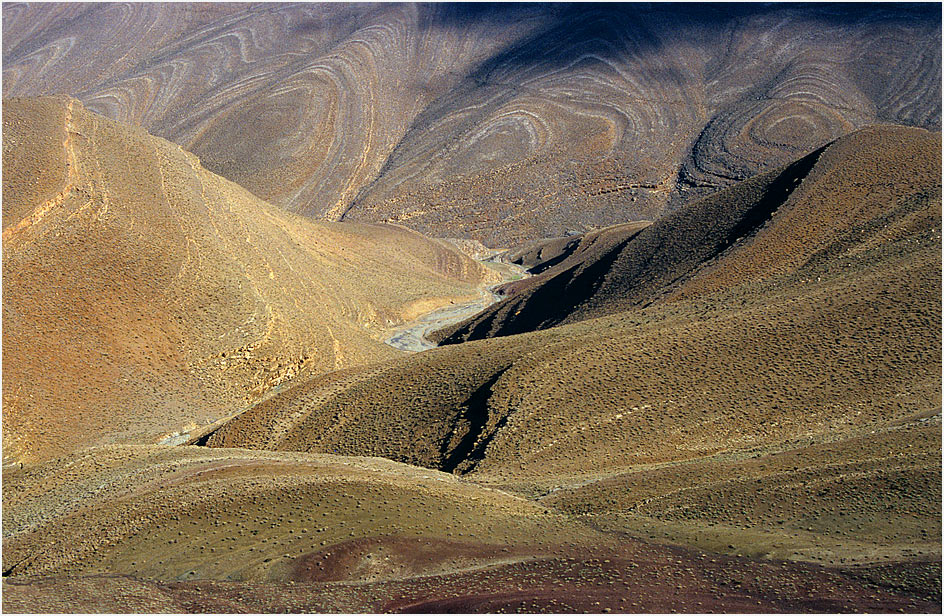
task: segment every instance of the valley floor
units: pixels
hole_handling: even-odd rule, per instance
[[[433,332],[461,322],[477,314],[489,306],[501,300],[502,296],[495,292],[497,288],[508,282],[519,280],[528,276],[527,271],[522,267],[492,259],[482,260],[483,265],[498,271],[504,278],[498,283],[480,287],[481,299],[473,301],[454,304],[431,311],[410,322],[394,328],[385,340],[386,344],[403,351],[418,352],[428,350],[437,346],[436,342],[429,340],[428,336]]]

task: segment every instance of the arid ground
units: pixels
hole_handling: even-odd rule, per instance
[[[32,4],[3,4],[2,610],[11,613],[60,612],[494,612],[941,612],[942,463],[941,18],[939,5],[774,5]]]

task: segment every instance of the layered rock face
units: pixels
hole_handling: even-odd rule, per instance
[[[654,219],[690,199],[780,165],[860,126],[883,121],[939,129],[941,18],[931,6],[709,6],[523,5],[472,7],[464,5],[265,5],[261,6],[107,5],[41,7],[9,4],[4,13],[4,96],[68,92],[105,116],[141,125],[197,154],[208,168],[284,208],[314,217],[399,222],[431,235],[476,238],[492,246],[580,231],[628,220]]]

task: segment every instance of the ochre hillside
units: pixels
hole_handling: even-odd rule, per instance
[[[6,4],[3,15],[3,97],[69,93],[111,119],[139,125],[196,153],[211,170],[286,209],[319,218],[401,222],[432,236],[471,237],[497,247],[633,220],[653,220],[693,198],[782,165],[854,129],[880,121],[937,129],[941,126],[941,15],[934,4],[864,5],[725,3],[700,5],[576,4],[213,4],[180,3]]]
[[[437,560],[418,558],[415,563],[379,562],[363,571],[324,571],[326,556],[348,544],[354,548],[372,538],[387,538],[374,548],[397,550],[396,538],[409,550],[422,550],[422,540],[481,548],[500,546],[549,550],[565,542],[613,546],[612,540],[528,500],[460,481],[455,476],[378,459],[180,447],[113,446],[84,452],[8,475],[3,507],[12,513],[5,518],[4,562],[7,574],[92,574],[113,571],[156,579],[223,579],[253,581],[304,579],[372,580],[445,571],[465,560],[486,562],[503,558],[499,549],[496,554],[437,551]]]
[[[565,316],[567,324],[533,332],[450,345],[398,361],[302,381],[234,419],[207,439],[211,446],[375,455],[456,473],[537,498],[615,530],[724,551],[828,562],[933,562],[940,555],[941,237],[940,136],[914,129],[882,128],[859,131],[787,167],[689,206],[617,242],[614,256],[573,266],[600,275]],[[494,320],[517,316],[498,310],[477,318],[486,333]],[[537,294],[563,272],[506,300]],[[544,307],[568,306],[568,294],[546,296]]]
[[[942,612],[942,263],[941,6],[930,3],[7,3],[2,6],[2,607],[3,613],[378,613],[607,613]]]
[[[453,300],[480,296],[478,287],[496,276],[449,245],[396,226],[311,222],[267,204],[236,185],[203,169],[195,156],[166,141],[89,113],[79,102],[64,98],[4,100],[3,127],[3,440],[5,461],[43,459],[91,445],[115,442],[152,442],[174,431],[231,415],[291,379],[393,358],[399,353],[380,342],[386,328]]]

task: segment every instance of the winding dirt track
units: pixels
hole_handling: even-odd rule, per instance
[[[450,305],[427,313],[414,320],[391,331],[390,335],[383,342],[402,351],[419,352],[433,348],[438,345],[427,338],[430,333],[462,321],[477,314],[491,305],[501,300],[502,296],[494,292],[497,288],[506,283],[529,275],[525,269],[518,265],[496,261],[492,258],[480,262],[503,274],[503,279],[499,283],[482,287],[480,299],[473,301]]]

